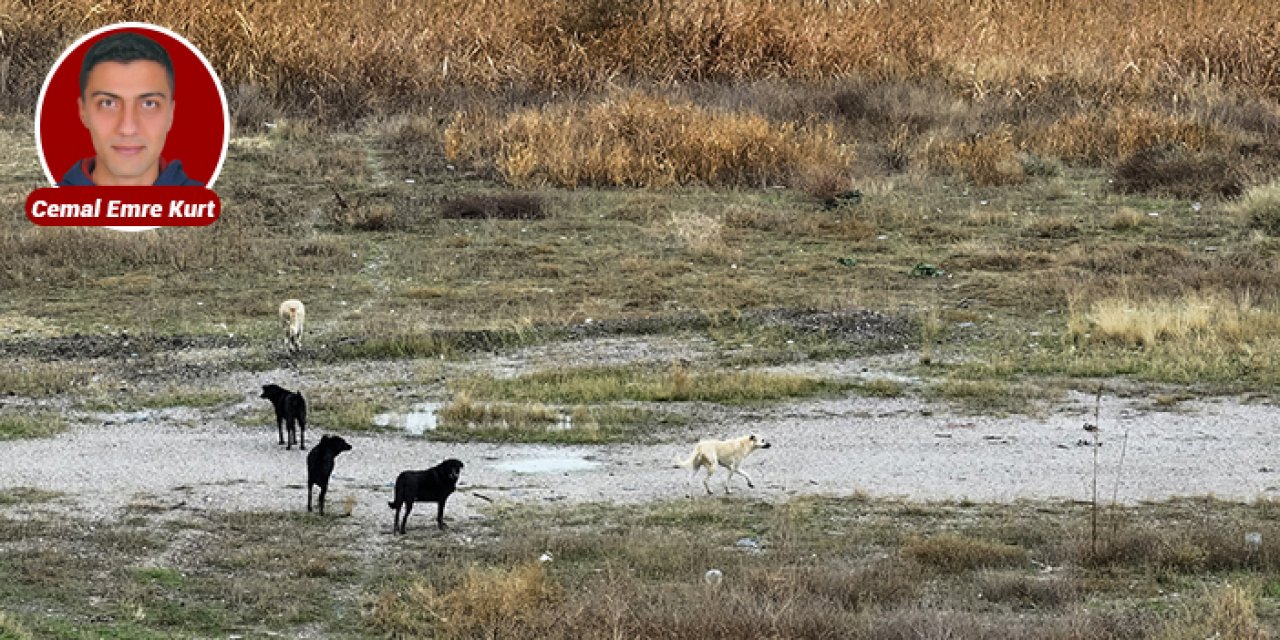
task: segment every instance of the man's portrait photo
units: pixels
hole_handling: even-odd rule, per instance
[[[123,28],[91,34],[70,48],[51,72],[39,105],[37,136],[46,173],[59,186],[206,186],[216,175],[225,156],[228,127],[225,99],[216,77],[203,58],[190,44],[170,32],[131,24]]]
[[[164,48],[152,39],[136,33],[124,32],[100,40],[87,53],[80,72],[78,107],[81,122],[90,133],[96,156],[76,163],[61,179],[59,186],[203,186],[183,173],[181,160],[162,160],[161,151],[173,122],[175,81],[173,64]]]

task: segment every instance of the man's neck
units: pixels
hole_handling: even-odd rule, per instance
[[[97,163],[95,158],[90,177],[95,186],[152,186],[158,178],[160,171],[158,166],[149,171],[141,176],[122,178],[109,173],[101,163]]]

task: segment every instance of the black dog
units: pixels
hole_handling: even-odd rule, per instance
[[[455,491],[459,476],[465,464],[455,459],[449,459],[430,469],[418,471],[403,471],[398,475],[395,486],[394,501],[387,503],[396,512],[393,516],[393,533],[405,534],[405,527],[415,501],[436,502],[438,506],[437,521],[439,529],[447,529],[443,516],[446,502],[449,496]],[[402,503],[405,507],[403,519],[400,518],[400,509]]]
[[[320,492],[318,500],[320,516],[324,514],[325,498],[330,477],[334,467],[335,458],[342,452],[351,450],[352,446],[341,437],[326,434],[307,456],[307,481],[308,495],[307,510],[312,512],[312,485],[320,486]]]
[[[263,385],[263,391],[260,397],[271,401],[275,410],[279,435],[279,444],[286,444],[284,437],[284,425],[287,424],[289,437],[286,449],[291,449],[295,441],[295,422],[301,429],[299,444],[300,450],[305,450],[305,434],[307,407],[305,399],[300,392],[292,392],[274,384]]]

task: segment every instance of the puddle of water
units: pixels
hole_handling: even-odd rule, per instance
[[[375,415],[373,421],[376,426],[402,429],[412,435],[421,435],[426,431],[438,429],[438,418],[435,412],[441,407],[441,403],[430,402],[413,404],[410,411],[405,413],[384,413]],[[548,431],[567,431],[573,429],[575,425],[572,414],[559,412],[555,423],[550,424],[546,427]]]
[[[410,413],[385,413],[376,415],[373,419],[375,426],[400,428],[412,435],[421,435],[426,431],[436,429],[438,424],[436,410],[440,407],[440,403],[421,403],[412,405]]]
[[[551,473],[588,470],[597,467],[601,464],[575,456],[562,456],[558,457],[529,458],[518,460],[513,460],[494,465],[500,469],[517,473]]]

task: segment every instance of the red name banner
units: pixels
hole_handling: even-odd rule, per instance
[[[203,187],[164,186],[124,187],[72,186],[36,189],[28,197],[26,203],[26,215],[31,222],[43,226],[157,227],[162,226],[206,226],[217,220],[221,211],[221,202],[214,191]]]

